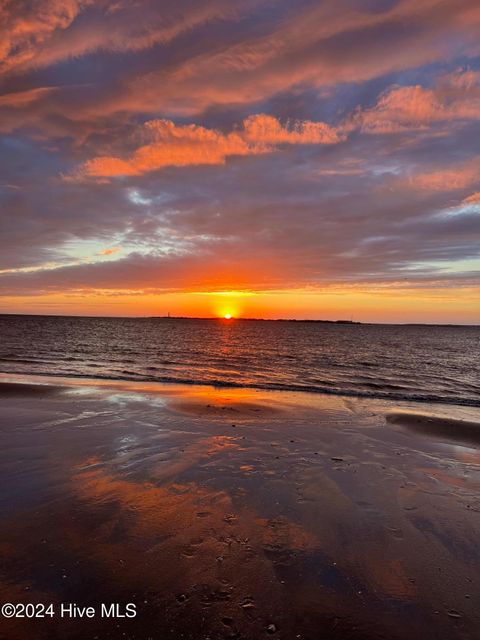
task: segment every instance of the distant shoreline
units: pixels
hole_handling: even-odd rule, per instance
[[[96,316],[91,315],[39,314],[15,313],[6,313],[2,312],[0,317],[12,317],[53,318],[101,319],[148,320],[160,320],[171,321],[176,320],[199,321],[244,322],[277,322],[300,323],[312,323],[336,325],[403,326],[424,326],[461,328],[463,327],[476,328],[480,327],[480,324],[440,323],[404,322],[377,322],[359,321],[338,319],[336,320],[318,319],[286,318],[262,318],[234,317],[229,320],[219,317],[212,316],[206,317],[182,316],[104,316],[100,315]]]
[[[377,322],[367,322],[339,319],[335,320],[321,319],[283,318],[264,318],[234,317],[228,320],[222,317],[210,316],[106,316],[51,314],[33,314],[11,313],[0,313],[0,317],[64,318],[93,319],[98,319],[149,320],[159,320],[172,321],[177,320],[198,321],[243,322],[260,322],[305,323],[331,324],[338,325],[366,325],[389,326],[424,326],[447,327],[480,327],[480,324],[433,323],[409,322],[402,323],[398,322],[385,323]]]
[[[345,324],[363,324],[358,321],[337,319],[339,320],[311,319],[296,319],[280,318],[276,319],[243,317],[237,318],[233,317],[228,319],[220,317],[200,317],[178,316],[149,316],[145,319],[170,320],[219,320],[221,321],[226,320],[230,322],[233,321],[241,321],[272,322],[291,322],[314,323]]]

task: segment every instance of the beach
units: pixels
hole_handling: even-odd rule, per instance
[[[211,639],[229,638],[338,639],[475,638],[480,628],[480,553],[478,543],[480,512],[479,409],[304,393],[150,383],[3,375],[0,380],[1,576],[1,602],[54,604],[54,615],[33,619],[15,617],[1,620],[2,636],[11,640],[54,638]],[[62,602],[95,609],[92,618],[59,614]],[[124,616],[130,603],[133,617],[101,617],[101,603],[116,603]]]

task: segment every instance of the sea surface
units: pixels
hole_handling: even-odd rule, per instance
[[[158,318],[100,318],[0,315],[0,372],[59,376],[168,382],[311,392],[423,402],[436,402],[480,407],[480,327],[352,324],[276,321]]]

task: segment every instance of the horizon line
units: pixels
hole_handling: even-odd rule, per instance
[[[385,322],[361,321],[344,319],[328,320],[330,319],[292,318],[278,318],[232,317],[228,319],[221,316],[194,316],[146,315],[133,316],[115,315],[100,315],[64,314],[0,312],[0,316],[29,317],[76,318],[107,319],[165,320],[198,320],[221,321],[229,323],[238,321],[281,322],[319,323],[345,325],[374,325],[397,326],[428,326],[451,327],[480,327],[480,323],[474,324],[465,323],[425,322]]]

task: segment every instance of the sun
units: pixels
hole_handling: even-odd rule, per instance
[[[229,320],[233,317],[232,316],[230,313],[226,313],[224,316],[224,319]]]

